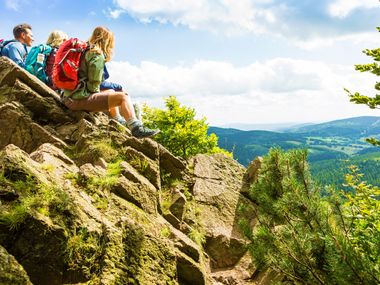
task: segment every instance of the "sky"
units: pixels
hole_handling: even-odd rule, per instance
[[[45,42],[50,32],[56,29],[64,30],[69,36],[87,40],[95,26],[106,26],[115,33],[115,55],[108,65],[112,81],[122,84],[133,100],[154,107],[163,107],[166,96],[175,95],[182,104],[195,108],[198,117],[206,117],[209,124],[215,126],[230,126],[236,123],[253,124],[313,123],[358,116],[370,115],[379,116],[379,110],[371,110],[364,106],[352,104],[343,88],[374,96],[376,79],[374,75],[355,71],[354,64],[372,62],[362,51],[367,48],[378,48],[380,44],[380,35],[376,28],[380,14],[380,1],[374,0],[161,0],[0,0],[0,38],[12,38],[12,30],[15,25],[26,22],[32,25],[36,44]]]

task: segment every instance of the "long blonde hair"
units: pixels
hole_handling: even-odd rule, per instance
[[[100,26],[95,28],[89,40],[89,43],[91,47],[90,50],[96,52],[105,54],[104,55],[106,63],[107,62],[111,60],[113,54],[114,42],[114,35],[110,30],[105,27]]]
[[[68,39],[68,35],[62,31],[58,30],[55,30],[51,32],[46,43],[46,44],[51,46],[51,47],[55,48],[59,47],[62,43]]]

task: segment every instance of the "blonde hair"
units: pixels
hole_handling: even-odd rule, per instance
[[[46,43],[46,44],[51,46],[51,47],[55,48],[59,47],[62,43],[68,39],[68,35],[62,31],[58,30],[54,30],[56,31],[51,32]]]
[[[100,26],[95,28],[89,40],[89,43],[91,47],[90,50],[96,52],[105,54],[104,55],[106,63],[107,62],[111,60],[113,54],[114,42],[114,36],[112,32],[108,29],[105,27]]]

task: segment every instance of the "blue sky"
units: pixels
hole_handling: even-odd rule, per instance
[[[369,61],[361,52],[364,48],[379,47],[379,35],[375,28],[380,15],[380,2],[376,0],[285,0],[184,0],[180,1],[168,0],[88,0],[84,1],[38,0],[1,0],[0,21],[0,38],[10,38],[13,26],[24,21],[32,24],[36,43],[45,42],[50,31],[60,28],[71,36],[87,39],[95,26],[104,25],[114,31],[116,40],[115,57],[109,66],[112,80],[123,84],[128,92],[135,100],[155,106],[162,106],[164,96],[177,95],[181,102],[193,107],[213,125],[227,125],[238,122],[247,124],[300,122],[316,122],[361,115],[378,115],[375,111],[349,103],[343,87],[373,94],[374,77],[362,75],[354,71],[353,64]]]

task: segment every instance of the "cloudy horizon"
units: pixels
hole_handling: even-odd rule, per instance
[[[343,88],[374,96],[376,77],[370,74],[362,74],[354,69],[354,64],[369,62],[369,58],[362,54],[362,49],[379,47],[379,36],[376,27],[380,11],[380,2],[376,0],[345,0],[323,1],[269,0],[184,0],[180,1],[166,0],[149,1],[143,0],[100,0],[76,2],[72,1],[46,0],[3,0],[3,8],[0,12],[0,38],[10,38],[13,26],[21,22],[27,22],[32,25],[37,43],[44,42],[52,29],[62,29],[71,36],[86,40],[95,26],[104,25],[114,31],[116,40],[115,56],[109,67],[112,81],[121,83],[136,102],[162,107],[165,96],[176,95],[182,104],[195,108],[199,116],[205,116],[210,125],[221,126],[235,123],[252,124],[267,124],[319,122],[365,115],[378,116],[377,110],[371,110],[366,107],[352,104]]]

